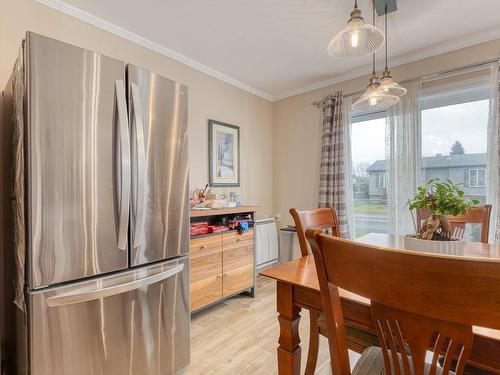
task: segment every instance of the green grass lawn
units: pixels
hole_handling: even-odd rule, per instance
[[[378,202],[368,202],[354,208],[354,213],[363,214],[386,214],[388,213],[386,205],[382,203]]]

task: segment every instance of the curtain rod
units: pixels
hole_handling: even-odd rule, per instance
[[[491,64],[497,62],[497,64],[500,60],[499,58],[495,58],[480,62],[459,67],[455,68],[452,68],[437,72],[429,74],[419,76],[400,81],[398,82],[401,84],[408,83],[419,80],[431,80],[449,74],[462,71],[480,67]],[[361,91],[353,92],[348,94],[344,94],[342,98],[346,98],[363,94],[365,90],[359,90]],[[321,100],[311,103],[316,106],[320,106],[323,102],[331,96],[331,93],[325,98]]]

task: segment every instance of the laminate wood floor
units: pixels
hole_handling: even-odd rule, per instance
[[[277,374],[276,350],[279,332],[276,309],[276,282],[259,276],[257,282],[257,293],[255,298],[244,296],[237,296],[195,315],[192,320],[191,335],[191,364],[180,373],[183,375],[197,375],[228,374],[242,375],[257,374]],[[301,314],[300,329],[302,352],[302,371],[304,370],[308,347],[309,325],[309,319],[307,310],[302,310]],[[326,338],[320,337],[320,347],[316,374],[323,375],[330,374],[328,348],[328,344]],[[358,355],[350,352],[351,362],[355,361]]]

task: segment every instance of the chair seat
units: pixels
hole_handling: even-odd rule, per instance
[[[348,348],[357,352],[361,353],[367,348],[371,346],[379,346],[378,338],[376,334],[370,333],[364,330],[358,329],[351,326],[345,326],[347,343],[348,343]],[[321,313],[318,318],[318,324],[319,332],[322,336],[327,337],[326,319],[323,313]]]
[[[381,347],[372,346],[367,348],[362,354],[355,366],[352,372],[352,375],[385,375],[385,368],[383,354]],[[426,363],[425,365],[424,374],[429,374],[430,372],[431,365]],[[436,368],[436,375],[442,375],[442,368],[438,366]],[[403,366],[401,358],[398,353],[400,360],[400,369],[401,373],[404,373]],[[413,375],[413,367],[410,362],[410,370]],[[455,375],[455,373],[450,370],[449,375]]]

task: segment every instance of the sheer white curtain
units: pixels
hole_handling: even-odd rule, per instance
[[[490,87],[489,91],[490,97],[489,102],[488,125],[488,169],[488,176],[487,199],[492,206],[489,238],[494,240],[495,243],[500,242],[500,225],[498,203],[500,202],[499,155],[499,146],[500,140],[499,128],[500,124],[498,99],[499,101],[499,91],[500,87],[498,82],[499,76],[498,72],[500,64],[496,63],[490,67]]]
[[[415,196],[417,186],[421,184],[421,117],[420,102],[422,87],[422,81],[418,80],[404,85],[408,90],[408,94],[402,97],[399,104],[391,108],[386,119],[386,182],[389,216],[389,233],[399,235],[405,235],[415,232],[412,217],[406,203]]]

